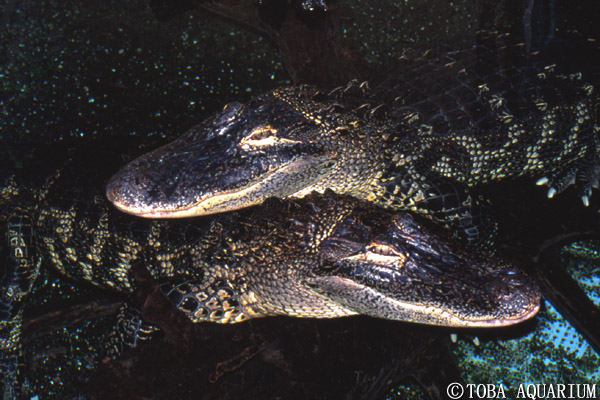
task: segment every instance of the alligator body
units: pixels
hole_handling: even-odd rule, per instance
[[[28,196],[24,188],[17,189],[13,179],[4,191],[2,222],[7,228],[8,244],[20,243],[11,252],[22,256],[9,258],[6,271],[10,271],[15,262],[28,273],[5,275],[3,294],[18,282],[19,305],[30,290],[29,283],[40,265],[50,265],[67,277],[117,292],[132,293],[134,286],[131,263],[142,262],[179,308],[196,321],[235,322],[254,317],[273,315],[287,315],[303,317],[334,317],[357,314],[365,314],[385,318],[454,326],[496,326],[516,322],[532,315],[536,310],[539,293],[512,265],[482,252],[473,254],[442,235],[430,232],[406,213],[394,213],[372,208],[350,198],[329,193],[324,196],[311,195],[301,202],[284,202],[273,200],[256,209],[210,218],[176,221],[150,221],[119,213],[104,198],[104,185],[108,176],[98,172],[98,165],[106,165],[108,156],[103,154],[70,162]],[[31,232],[19,241],[14,240],[14,220],[20,214]]]
[[[34,284],[41,268],[52,267],[71,280],[128,296],[136,291],[136,283],[132,266],[138,262],[145,266],[172,304],[192,320],[231,323],[257,317],[280,315],[302,317],[329,318],[360,314],[384,318],[438,325],[491,327],[515,324],[536,314],[541,293],[514,265],[483,252],[473,252],[441,234],[430,231],[408,214],[380,210],[354,199],[329,192],[324,195],[311,194],[296,202],[272,199],[259,207],[211,217],[188,220],[146,220],[122,213],[114,208],[104,197],[105,183],[113,171],[104,172],[103,166],[119,165],[114,149],[101,153],[99,145],[93,145],[94,153],[82,149],[47,179],[30,179],[32,174],[46,172],[49,164],[42,162],[5,181],[0,198],[0,219],[3,237],[2,253],[0,341],[0,365],[4,379],[3,393],[6,398],[17,397],[21,391],[17,384],[23,361],[21,354],[21,321],[36,288]]]
[[[220,114],[206,120],[170,144],[139,158],[122,169],[110,182],[107,192],[109,199],[120,209],[139,216],[172,218],[217,213],[257,204],[269,197],[302,197],[313,191],[330,189],[394,209],[412,210],[451,227],[470,242],[477,242],[494,230],[495,222],[484,210],[486,204],[472,189],[492,182],[524,176],[535,177],[540,185],[549,185],[548,198],[575,182],[584,204],[589,204],[592,187],[598,182],[600,78],[597,70],[583,71],[580,67],[595,64],[583,59],[587,53],[572,61],[573,48],[567,55],[550,49],[528,54],[522,44],[507,45],[512,40],[505,35],[485,38],[471,49],[446,53],[440,56],[427,55],[404,61],[383,79],[371,84],[354,82],[325,94],[312,86],[284,87],[254,98],[246,104],[230,103]]]

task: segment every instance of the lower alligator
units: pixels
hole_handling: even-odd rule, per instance
[[[107,196],[120,209],[139,216],[172,218],[217,213],[260,203],[269,197],[302,197],[314,190],[330,189],[394,209],[412,210],[447,225],[471,242],[481,241],[496,225],[481,209],[486,206],[471,189],[491,182],[530,175],[549,187],[548,197],[552,197],[574,182],[585,205],[589,204],[592,187],[598,183],[599,151],[600,77],[597,70],[582,71],[583,66],[595,64],[582,58],[597,56],[597,51],[585,53],[574,49],[527,54],[523,45],[504,45],[511,39],[501,36],[486,38],[472,49],[447,53],[437,57],[426,55],[411,61],[403,61],[389,78],[369,86],[355,82],[326,94],[309,85],[279,88],[250,100],[247,104],[231,103],[218,115],[203,122],[172,143],[139,158],[122,169],[108,185]],[[578,69],[569,69],[569,62]]]

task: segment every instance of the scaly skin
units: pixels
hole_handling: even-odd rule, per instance
[[[123,168],[110,182],[107,189],[108,198],[122,210],[139,216],[169,218],[203,215],[236,209],[259,203],[270,197],[301,197],[311,192],[329,189],[396,210],[412,210],[444,224],[472,243],[482,241],[496,224],[483,209],[488,205],[473,193],[471,189],[497,181],[529,176],[550,187],[548,194],[550,198],[574,182],[585,204],[589,203],[592,187],[598,182],[599,126],[599,73],[593,69],[582,71],[580,67],[595,64],[588,60],[574,60],[555,49],[526,55],[523,45],[505,45],[511,38],[497,36],[482,38],[482,43],[464,51],[449,52],[438,57],[427,55],[401,62],[387,78],[371,84],[354,82],[325,94],[310,86],[283,87],[250,100],[247,104],[231,103],[218,115],[203,122],[172,143],[141,157]],[[569,70],[568,61],[578,68]]]
[[[20,256],[3,259],[2,296],[20,287],[18,300],[12,302],[0,322],[1,343],[11,343],[0,351],[3,370],[12,371],[18,366],[19,322],[39,267],[53,267],[67,277],[113,291],[132,293],[135,289],[131,263],[142,262],[174,304],[193,321],[236,322],[250,318],[277,315],[324,318],[361,314],[384,318],[447,326],[499,326],[513,324],[533,316],[537,311],[540,294],[536,287],[512,265],[483,251],[474,252],[458,243],[428,230],[406,213],[392,213],[365,205],[359,201],[329,192],[324,196],[313,194],[298,202],[285,202],[274,199],[257,208],[212,217],[189,220],[144,220],[118,212],[104,197],[104,184],[108,177],[101,167],[114,165],[114,151],[99,152],[99,146],[93,146],[95,154],[79,151],[80,157],[68,162],[39,187],[27,187],[16,179],[8,180],[3,192],[0,218],[6,237],[4,243],[15,244],[12,232],[18,224],[26,247]],[[5,393],[19,390],[10,373],[4,385]],[[16,268],[26,267],[28,274],[6,274]]]
[[[127,293],[135,290],[130,265],[140,260],[155,278],[169,286],[175,281],[181,293],[183,280],[202,306],[211,301],[200,299],[223,290],[236,301],[234,315],[194,315],[194,319],[231,322],[250,317],[273,315],[291,315],[305,317],[333,317],[362,313],[359,299],[341,301],[331,285],[349,286],[361,293],[372,289],[382,303],[366,313],[382,317],[454,325],[496,325],[528,315],[535,306],[536,293],[507,262],[489,256],[485,251],[473,252],[440,234],[430,232],[406,213],[393,213],[371,207],[351,198],[329,192],[324,196],[314,194],[301,201],[285,202],[274,200],[257,209],[209,218],[176,221],[139,219],[116,211],[102,194],[107,175],[98,171],[100,162],[106,162],[107,155],[76,157],[49,179],[44,187],[33,190],[35,199],[30,206],[25,205],[18,194],[5,207],[11,218],[3,218],[10,228],[16,209],[31,222],[30,245],[36,251],[30,256],[24,254],[23,259],[52,266],[65,276],[111,290]],[[419,317],[410,310],[393,317],[399,299],[432,308]],[[531,290],[534,295],[512,316],[515,303],[506,304],[493,296],[515,293],[517,302],[521,302],[520,295]],[[457,290],[452,300],[436,298],[436,291],[442,287],[447,291]],[[456,300],[464,295],[473,296],[471,309],[463,309],[467,299]],[[467,294],[458,289],[473,286]],[[511,289],[514,284],[525,291]]]

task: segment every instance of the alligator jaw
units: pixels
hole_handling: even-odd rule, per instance
[[[520,323],[535,316],[539,310],[540,293],[534,285],[514,290],[514,298],[527,297],[527,301],[516,306],[508,301],[496,304],[489,310],[489,314],[472,315],[464,310],[453,309],[443,302],[436,304],[429,303],[427,297],[422,298],[422,302],[399,299],[389,293],[385,293],[375,286],[371,287],[348,278],[337,276],[313,278],[308,284],[313,290],[335,302],[360,314],[370,315],[376,317],[426,324],[459,328],[488,328],[509,326]],[[467,299],[469,294],[464,294]],[[419,289],[417,284],[415,290]]]
[[[301,158],[294,160],[277,168],[264,176],[258,181],[234,190],[210,193],[193,202],[186,200],[194,195],[186,196],[179,201],[166,195],[159,182],[146,183],[149,179],[144,179],[144,172],[127,166],[113,177],[107,185],[106,194],[108,199],[121,211],[138,216],[148,218],[182,218],[199,216],[231,211],[253,205],[260,204],[274,192],[280,197],[286,197],[296,192],[297,187],[290,184],[309,186],[322,178],[331,167],[331,158],[326,155]],[[153,192],[159,193],[158,197],[169,201],[161,201],[156,199],[157,195],[148,195]],[[289,179],[289,175],[294,175],[297,179]]]
[[[490,320],[474,321],[464,321],[467,323],[463,326],[478,327],[497,327],[508,326],[520,323],[525,321],[535,316],[539,311],[540,308],[539,299],[537,304],[528,312],[519,317],[511,318]]]
[[[235,210],[244,206],[258,204],[265,199],[255,195],[265,186],[265,182],[260,182],[251,186],[238,191],[211,196],[196,203],[193,203],[179,209],[165,207],[161,207],[160,204],[153,204],[149,207],[123,202],[116,194],[110,185],[107,189],[107,197],[118,209],[124,212],[141,217],[148,218],[183,218],[207,215]],[[252,198],[256,200],[247,200]]]

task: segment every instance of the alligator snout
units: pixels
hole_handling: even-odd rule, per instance
[[[144,216],[150,209],[148,204],[141,201],[140,193],[150,193],[155,183],[145,175],[124,169],[110,179],[106,187],[106,195],[109,201],[122,211],[133,214]]]
[[[510,271],[511,272],[491,284],[490,290],[491,296],[496,302],[501,310],[502,309],[508,320],[515,322],[524,320],[536,314],[539,309],[539,305],[541,297],[541,293],[537,285],[533,284],[530,279],[523,274]]]

